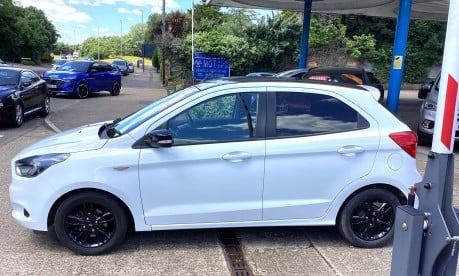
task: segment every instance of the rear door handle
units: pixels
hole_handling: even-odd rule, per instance
[[[341,148],[338,149],[338,153],[345,156],[354,156],[360,153],[362,153],[366,150],[364,148],[360,146],[350,145],[349,146],[345,146]]]
[[[240,151],[235,151],[237,152],[231,152],[223,155],[222,158],[223,159],[232,162],[241,162],[251,157],[251,156],[249,153]]]

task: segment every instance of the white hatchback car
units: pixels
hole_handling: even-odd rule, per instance
[[[112,249],[123,240],[129,227],[139,231],[175,229],[235,227],[336,225],[343,236],[352,244],[359,247],[379,247],[392,239],[396,206],[406,203],[407,188],[421,180],[415,161],[417,139],[415,134],[381,105],[363,88],[338,84],[286,80],[260,77],[224,80],[213,83],[203,83],[172,94],[120,120],[83,126],[47,138],[24,149],[12,161],[12,180],[10,191],[13,217],[24,227],[41,231],[52,230],[63,245],[80,254],[93,255],[104,253]]]

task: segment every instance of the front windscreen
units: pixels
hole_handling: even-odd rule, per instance
[[[70,61],[59,67],[60,72],[61,71],[80,72],[87,72],[91,64],[90,62],[72,61]]]

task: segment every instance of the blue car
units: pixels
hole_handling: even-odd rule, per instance
[[[79,61],[70,61],[59,67],[57,71],[47,71],[43,73],[43,79],[46,80],[49,91],[53,95],[60,93],[72,94],[81,99],[88,97],[91,92],[108,91],[114,96],[119,95],[121,88],[121,73],[109,63],[105,62],[77,60]]]

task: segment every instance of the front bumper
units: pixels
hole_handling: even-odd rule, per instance
[[[55,79],[45,78],[48,88],[49,92],[54,93],[75,93],[76,91],[76,80],[71,79],[69,80],[59,79]]]

